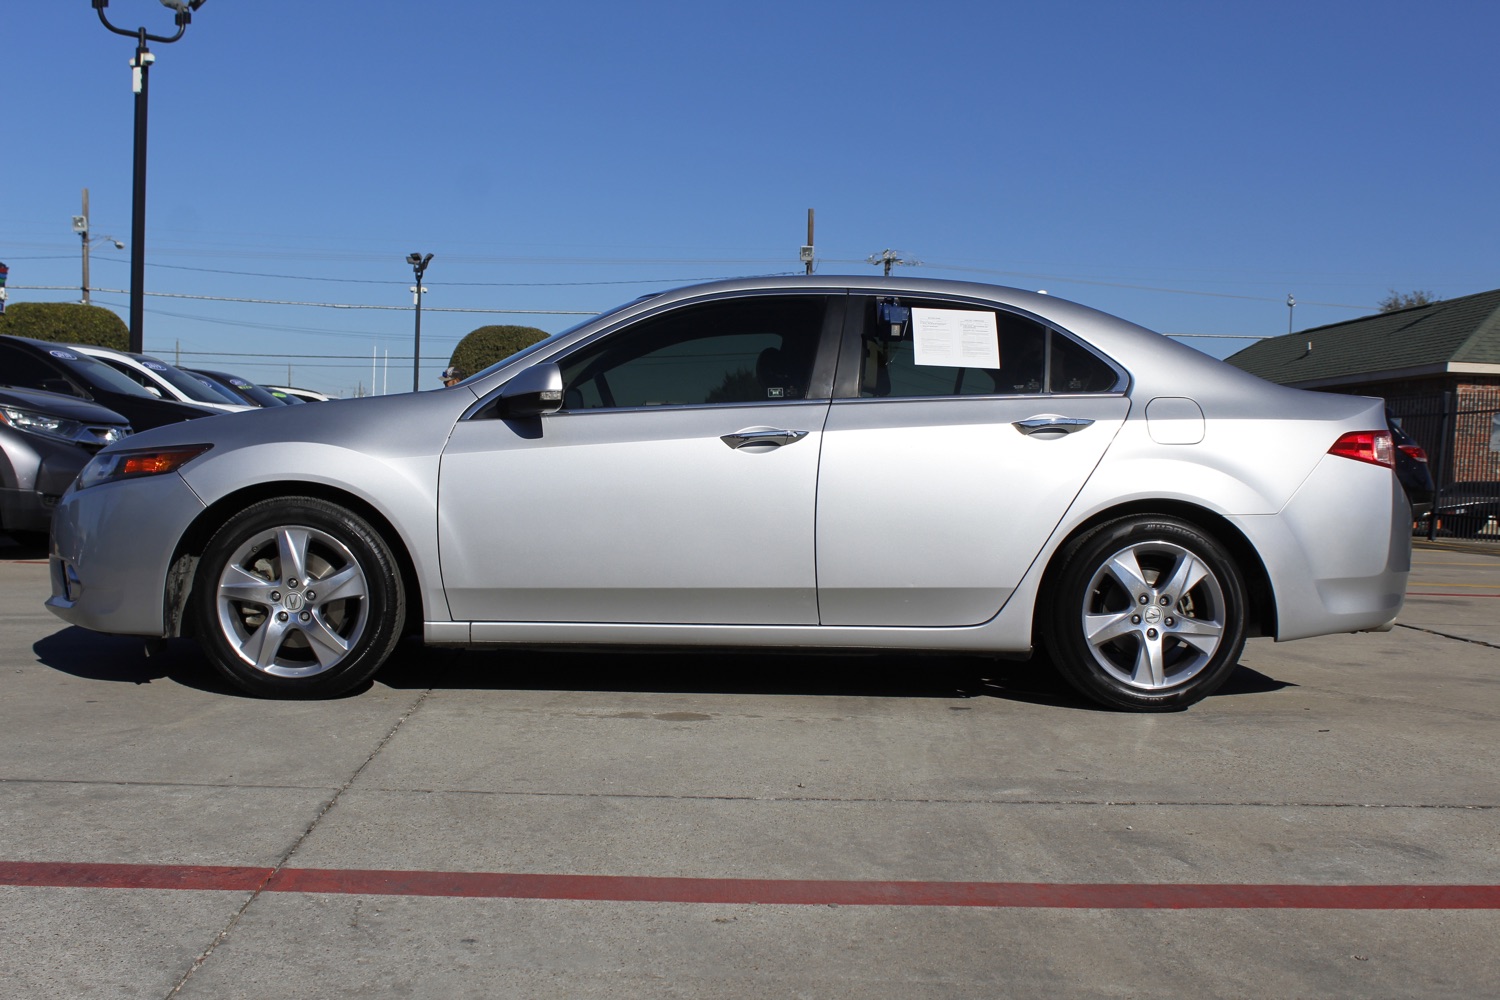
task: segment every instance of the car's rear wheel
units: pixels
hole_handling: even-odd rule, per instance
[[[1185,520],[1137,515],[1112,522],[1072,541],[1064,548],[1046,629],[1047,643],[1060,674],[1082,694],[1105,705],[1140,711],[1159,711],[1186,707],[1216,690],[1236,668],[1246,637],[1247,604],[1242,576],[1231,556],[1211,537]]]
[[[199,641],[210,661],[236,685],[256,695],[284,697],[330,696],[346,692],[372,677],[400,641],[406,603],[401,578],[388,545],[365,520],[343,507],[311,497],[289,497],[258,502],[230,518],[210,540],[197,569],[193,599]]]

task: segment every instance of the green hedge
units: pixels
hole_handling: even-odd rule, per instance
[[[549,334],[535,327],[504,325],[490,325],[476,329],[464,337],[455,348],[450,360],[451,365],[460,369],[465,376],[471,375],[520,350],[546,338]]]
[[[0,334],[8,334],[55,342],[88,344],[124,350],[129,347],[129,328],[118,315],[106,308],[78,303],[38,302],[22,302],[10,305],[0,317]]]

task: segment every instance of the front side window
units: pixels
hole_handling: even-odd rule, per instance
[[[821,295],[776,297],[751,297],[690,306],[644,320],[587,346],[561,361],[565,410],[789,401],[807,398],[827,303]]]
[[[864,398],[1102,392],[1114,390],[1119,377],[1107,363],[1071,339],[1028,317],[982,306],[936,300],[873,298],[867,300],[859,358],[858,394]]]

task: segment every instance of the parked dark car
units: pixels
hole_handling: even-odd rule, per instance
[[[288,405],[288,401],[277,396],[259,385],[239,376],[220,371],[200,369],[185,369],[192,374],[206,378],[230,391],[245,402],[262,407]]]
[[[217,414],[217,410],[196,404],[159,398],[106,364],[57,343],[0,334],[0,384],[64,394],[98,404],[121,415],[138,431],[186,420]]]
[[[1492,532],[1491,527],[1500,521],[1500,481],[1463,481],[1445,486],[1437,494],[1435,513],[1438,531],[1448,535],[1467,538],[1480,537]]]
[[[1399,419],[1387,410],[1387,417],[1395,448],[1395,471],[1411,505],[1414,521],[1424,520],[1430,513],[1434,503],[1435,484],[1426,452],[1415,440],[1401,428]]]
[[[55,393],[21,389],[0,389],[0,532],[47,532],[54,506],[81,469],[97,451],[131,433],[130,425],[120,414],[76,398]]]

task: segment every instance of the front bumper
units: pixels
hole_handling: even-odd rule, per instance
[[[89,452],[74,444],[51,441],[36,435],[13,432],[3,444],[5,462],[10,468],[4,487],[0,489],[0,527],[10,531],[47,532],[56,504],[91,456]]]
[[[147,635],[164,635],[166,582],[177,542],[205,506],[177,474],[100,485],[67,493],[58,504],[52,519],[50,566],[52,592],[45,606],[68,623],[100,632]]]

